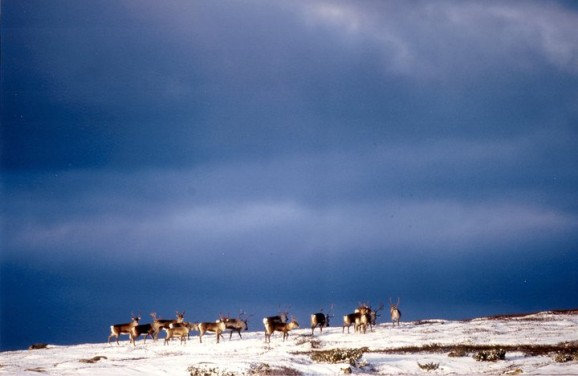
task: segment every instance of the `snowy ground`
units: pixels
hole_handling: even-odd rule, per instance
[[[402,322],[400,327],[393,328],[390,324],[379,324],[373,332],[342,334],[341,327],[325,328],[321,336],[317,330],[313,338],[307,321],[301,322],[301,329],[293,330],[287,342],[283,342],[280,334],[275,334],[270,344],[265,344],[263,332],[244,332],[242,340],[235,334],[230,341],[228,335],[217,345],[214,335],[206,334],[201,345],[196,334],[183,346],[177,340],[164,347],[162,339],[155,343],[148,339],[145,345],[141,338],[134,349],[124,336],[119,346],[105,343],[68,346],[49,346],[45,349],[6,352],[0,353],[0,374],[19,375],[47,374],[52,375],[157,375],[161,374],[180,375],[229,375],[252,374],[283,375],[333,375],[348,372],[355,374],[578,374],[578,311],[546,312],[522,316],[483,318],[467,321],[430,320],[411,322]],[[506,351],[505,360],[492,361],[476,361],[473,356],[481,351],[500,347]],[[344,359],[337,363],[315,360],[320,356],[338,358],[340,354],[347,354],[347,350],[355,350],[361,357],[351,363]],[[420,368],[419,364],[432,366],[437,369],[428,371]],[[565,362],[555,361],[556,356],[566,358]],[[257,327],[257,319],[251,325]],[[355,358],[350,351],[349,359]]]

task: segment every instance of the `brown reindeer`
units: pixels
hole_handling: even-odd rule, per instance
[[[361,333],[362,331],[365,335],[368,326],[370,326],[370,331],[372,331],[371,320],[371,314],[372,310],[370,306],[366,304],[362,304],[355,310],[358,314],[355,318],[355,331]]]
[[[222,319],[220,319],[213,322],[202,322],[198,324],[199,336],[200,341],[202,344],[202,339],[203,335],[207,332],[215,332],[217,339],[218,344],[221,336],[223,338],[222,333],[227,329],[225,323]]]
[[[320,312],[312,314],[310,319],[311,329],[311,334],[314,335],[314,329],[318,326],[320,330],[320,334],[322,334],[323,327],[329,327],[330,319],[334,315],[323,313],[323,309],[321,309]],[[330,313],[333,308],[333,306],[332,306],[330,311]]]
[[[114,335],[116,338],[116,342],[118,346],[119,342],[118,339],[121,334],[125,334],[130,335],[130,332],[133,327],[137,326],[140,319],[140,315],[135,317],[136,316],[132,315],[130,323],[120,324],[111,325],[110,330],[111,328],[111,333],[108,338],[108,343],[110,344],[111,339]]]
[[[186,322],[179,323],[171,323],[168,328],[163,328],[167,334],[164,341],[164,345],[167,345],[171,339],[175,337],[180,337],[180,344],[186,344],[187,339],[189,338],[189,334],[191,330],[198,330],[198,324]]]
[[[377,325],[377,317],[382,316],[378,313],[381,311],[383,311],[384,307],[384,303],[380,303],[380,305],[377,309],[373,310],[373,308],[370,312],[371,320],[371,325],[373,326]]]
[[[392,304],[391,297],[389,299],[390,309],[391,319],[394,327],[395,326],[396,321],[399,327],[400,325],[401,312],[399,309],[400,299],[398,296],[398,300],[396,304]]]
[[[136,339],[138,339],[141,335],[145,335],[144,342],[146,345],[146,340],[149,335],[152,339],[154,334],[154,329],[152,325],[150,324],[138,324],[140,325],[133,326],[130,330],[129,337],[130,335],[130,342],[134,345],[132,346],[136,346]]]
[[[274,321],[264,317],[263,321],[265,329],[265,341],[270,344],[270,338],[272,334],[276,331],[283,332],[283,342],[287,339],[290,331],[296,328],[300,328],[298,323],[294,318],[288,323],[283,323]]]
[[[248,319],[244,317],[246,316],[242,310],[238,318],[231,318],[228,316],[222,316],[221,319],[225,324],[227,330],[230,330],[230,341],[234,332],[237,332],[240,338],[242,338],[241,331],[245,331],[248,330]]]
[[[158,336],[161,330],[169,327],[171,323],[181,323],[184,319],[185,311],[182,312],[176,311],[176,320],[160,319],[155,312],[151,313],[150,315],[153,319],[152,325],[154,333],[153,338],[155,342],[158,340]]]

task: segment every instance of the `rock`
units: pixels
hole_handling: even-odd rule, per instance
[[[29,350],[43,349],[47,348],[48,344],[42,343],[35,343],[37,344],[33,344],[28,347]]]

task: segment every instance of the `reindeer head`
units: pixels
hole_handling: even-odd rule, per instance
[[[398,296],[398,300],[396,304],[393,304],[390,296],[389,300],[390,308],[390,312],[393,312],[399,309],[399,307],[398,309],[400,303],[400,299]]]
[[[131,321],[138,323],[138,322],[141,318],[140,312],[135,316],[133,312],[131,312]]]

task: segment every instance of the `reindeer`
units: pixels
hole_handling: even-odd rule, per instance
[[[154,329],[152,325],[150,324],[141,324],[132,327],[129,332],[130,340],[134,347],[136,347],[136,339],[138,339],[141,335],[145,334],[144,342],[146,345],[146,340],[149,335],[152,339],[154,334]]]
[[[370,312],[371,320],[371,325],[373,326],[377,325],[377,317],[382,316],[378,313],[384,309],[384,304],[380,302],[380,306],[375,310],[371,310]]]
[[[179,336],[181,344],[185,343],[189,337],[190,331],[198,329],[197,324],[185,322],[180,323],[171,323],[168,328],[163,328],[167,334],[164,341],[164,345],[168,344],[170,340],[176,336]]]
[[[400,325],[401,312],[399,309],[400,299],[398,296],[398,300],[396,304],[392,304],[391,297],[389,299],[390,309],[391,319],[394,327],[395,326],[396,321],[399,327]]]
[[[133,327],[137,326],[140,319],[140,315],[135,317],[134,315],[131,315],[131,321],[130,323],[120,324],[111,325],[110,330],[111,328],[111,333],[108,338],[108,342],[110,345],[110,341],[113,336],[115,336],[117,345],[119,344],[119,343],[118,339],[121,334],[125,334],[130,335],[130,332]]]
[[[154,333],[153,338],[155,342],[158,340],[158,336],[161,330],[162,329],[169,328],[170,323],[179,323],[183,322],[185,311],[182,312],[176,311],[176,320],[160,319],[155,312],[151,313],[150,315],[153,319],[153,325]]]
[[[372,323],[371,312],[373,312],[369,305],[360,303],[353,313],[347,314],[343,316],[343,321],[342,332],[343,334],[346,326],[349,334],[350,330],[349,328],[353,324],[354,326],[354,332],[361,332],[366,333],[366,329],[369,324],[371,331],[372,329]]]
[[[187,327],[189,328],[189,332],[187,335],[187,339],[191,338],[190,337],[190,332],[193,331],[199,331],[198,327],[199,323],[190,322],[186,322],[182,321],[184,322],[177,322],[169,324],[169,328],[174,328]],[[167,332],[168,328],[162,328]]]
[[[232,338],[233,332],[237,332],[242,339],[241,331],[245,331],[248,330],[248,319],[243,319],[245,313],[241,312],[238,318],[231,318],[228,316],[222,317],[222,320],[225,324],[226,329],[230,330],[230,341]]]
[[[298,323],[294,318],[288,323],[277,322],[269,319],[270,318],[264,318],[263,321],[265,329],[265,341],[270,344],[270,339],[272,334],[276,331],[283,332],[283,342],[288,338],[290,331],[296,328],[300,328]]]
[[[356,322],[360,316],[361,315],[358,311],[353,313],[347,314],[343,316],[343,320],[342,331],[343,334],[346,326],[348,330],[348,334],[350,331],[349,327],[353,324],[354,326],[354,331],[357,332],[357,326]]]
[[[361,315],[356,318],[357,328],[360,332],[361,328],[365,334],[367,326],[369,326],[371,331],[373,331],[373,326],[376,326],[376,321],[380,311],[384,310],[384,305],[382,302],[377,309],[373,310],[368,303],[360,303],[358,307],[355,311],[360,313]]]
[[[323,313],[323,309],[321,309],[320,312],[312,314],[311,317],[311,331],[313,336],[314,334],[314,330],[317,326],[318,327],[320,328],[320,332],[322,335],[322,331],[323,327],[329,327],[330,317],[331,319],[332,315]]]
[[[349,313],[343,316],[343,324],[341,332],[345,334],[345,329],[347,326],[347,333],[349,333],[349,328],[352,324],[356,334],[360,328],[361,322],[361,316],[367,313],[368,306],[360,303],[353,313]]]
[[[373,312],[369,305],[365,304],[360,304],[355,311],[357,314],[354,321],[355,325],[355,332],[361,332],[362,330],[365,335],[368,324],[370,327],[370,331],[373,331],[371,321],[371,312]]]
[[[279,312],[279,315],[267,317],[264,320],[266,319],[271,322],[286,323],[288,319],[288,314],[290,314],[286,311],[282,311],[284,312]]]
[[[266,328],[267,324],[272,325],[276,323],[287,323],[288,319],[288,311],[282,311],[284,312],[279,312],[279,315],[273,316],[271,316],[263,318],[263,323]]]
[[[220,337],[223,337],[222,334],[227,328],[225,323],[222,318],[213,322],[202,322],[198,324],[199,336],[201,344],[202,342],[202,337],[207,331],[211,332],[215,332],[217,337],[217,343],[219,343]]]

